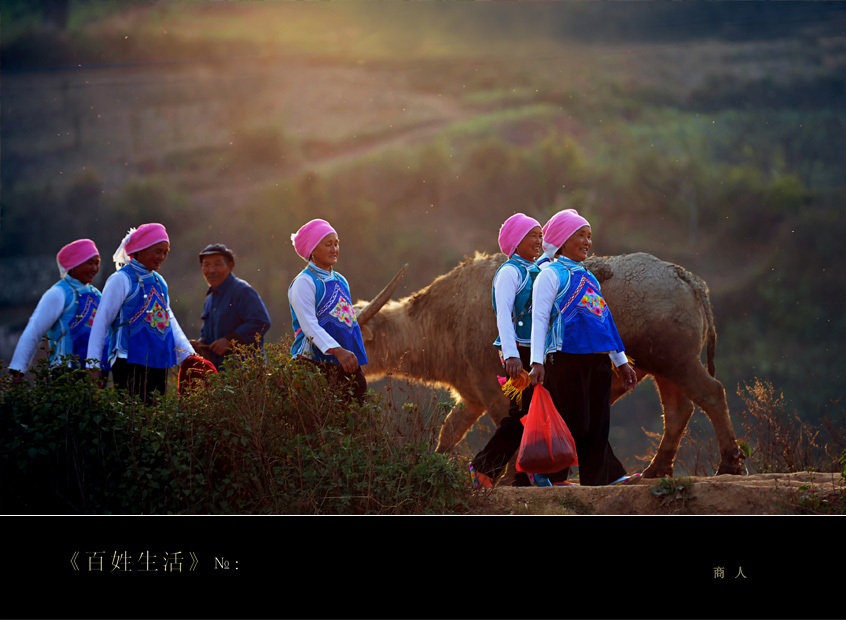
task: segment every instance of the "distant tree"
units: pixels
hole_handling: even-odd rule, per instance
[[[3,0],[0,6],[4,15],[8,19],[30,19],[34,17],[41,25],[54,28],[62,31],[67,27],[71,0]]]

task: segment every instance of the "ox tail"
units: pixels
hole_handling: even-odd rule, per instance
[[[705,322],[706,352],[706,357],[707,371],[712,377],[716,378],[716,373],[715,358],[717,338],[716,326],[710,299],[709,290],[706,283],[702,279],[688,271],[680,267],[676,266],[677,275],[688,284],[696,297]]]
[[[709,374],[716,379],[715,356],[717,335],[713,320],[713,315],[711,315],[711,320],[708,333],[707,350],[706,354],[707,356],[707,367]]]

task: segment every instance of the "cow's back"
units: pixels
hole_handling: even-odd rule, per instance
[[[707,334],[708,314],[703,304],[709,304],[707,286],[697,277],[678,266],[645,253],[637,253],[607,257],[591,257],[585,264],[597,277],[602,287],[602,293],[608,303],[627,352],[644,371],[659,372],[682,359],[692,356],[699,357]]]

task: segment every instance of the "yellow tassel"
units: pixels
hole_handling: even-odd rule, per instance
[[[517,378],[509,378],[502,386],[503,392],[510,398],[518,403],[518,406],[522,401],[522,393],[531,383],[528,373],[523,369]]]

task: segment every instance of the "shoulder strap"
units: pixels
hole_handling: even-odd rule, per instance
[[[345,289],[348,295],[351,296],[350,288],[347,279],[343,275],[336,271],[333,272]]]
[[[586,276],[582,276],[576,288],[559,307],[558,313],[554,312],[550,314],[550,326],[555,320],[556,315],[564,314],[569,307],[584,287],[586,280]],[[560,276],[565,269],[568,278],[566,284],[560,287],[561,293],[566,293],[570,287],[570,282],[575,273],[568,267],[558,262],[554,262],[547,268],[556,268]],[[557,294],[556,300],[559,298]]]
[[[316,289],[315,294],[315,304],[318,306],[325,294],[325,285],[316,272],[308,265],[301,273],[309,276],[313,280]]]
[[[78,305],[79,299],[79,293],[74,287],[63,278],[59,283],[65,292],[65,305],[62,312],[63,317],[73,305]]]

